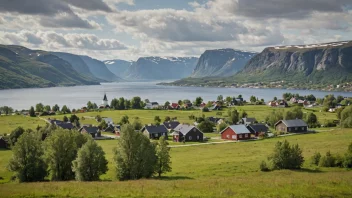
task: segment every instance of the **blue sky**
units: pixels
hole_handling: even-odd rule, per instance
[[[260,52],[266,47],[282,45],[294,45],[351,40],[352,30],[352,0],[294,0],[160,0],[20,0],[0,1],[0,43],[22,45],[30,48],[54,51],[61,51],[90,56],[102,60],[118,59],[135,60],[144,56],[198,56],[208,49],[230,48]]]

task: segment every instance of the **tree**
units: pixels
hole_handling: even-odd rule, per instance
[[[203,101],[204,100],[200,97],[197,97],[195,101],[195,106],[200,106],[200,105]]]
[[[250,102],[253,103],[255,103],[257,101],[256,97],[252,95],[250,98]]]
[[[223,95],[219,95],[217,98],[217,101],[223,101]]]
[[[217,127],[217,131],[220,132],[224,130],[228,125],[224,122],[222,123],[220,123]]]
[[[49,167],[51,171],[51,180],[60,181],[71,180],[75,178],[75,174],[72,170],[72,163],[76,158],[79,147],[80,149],[87,141],[87,137],[81,134],[76,131],[72,131],[60,129],[55,129],[49,137],[45,139],[44,143],[45,151],[45,158]]]
[[[344,100],[344,97],[340,95],[338,97],[337,95],[336,102],[339,103]]]
[[[229,96],[227,96],[225,100],[226,100],[227,104],[230,104],[232,102],[232,98]]]
[[[159,116],[155,116],[154,119],[155,124],[158,125],[160,124],[161,120]]]
[[[90,101],[88,101],[87,104],[87,109],[89,110],[94,109],[93,103]]]
[[[324,106],[328,108],[335,107],[337,103],[336,99],[333,94],[328,94],[330,95],[325,96],[323,103]]]
[[[33,106],[32,105],[29,111],[30,118],[31,117],[36,117],[35,111]]]
[[[276,96],[272,99],[275,101],[278,100]]]
[[[64,122],[68,122],[69,120],[67,116],[64,116],[63,119]]]
[[[97,144],[92,138],[89,138],[87,142],[78,150],[78,154],[76,159],[73,161],[72,166],[73,171],[75,175],[76,180],[81,181],[95,181],[99,180],[99,176],[106,173],[108,169],[107,164],[109,163],[108,162],[105,157],[105,153],[102,148],[102,147]]]
[[[279,111],[281,110],[277,111],[273,110],[272,113],[269,114],[266,118],[266,122],[272,127],[274,127],[275,123],[276,123],[281,120],[283,120],[283,111]]]
[[[98,107],[96,103],[93,103],[93,109],[98,109]]]
[[[56,104],[52,107],[52,111],[56,112],[59,111],[60,111],[60,107]]]
[[[321,159],[321,154],[319,152],[315,152],[311,159],[312,161],[310,162],[314,165],[319,165],[320,157]]]
[[[136,130],[141,130],[143,127],[143,125],[138,117],[136,117],[133,122],[132,125],[135,131]]]
[[[158,143],[157,141],[156,150],[156,155],[157,159],[156,164],[156,171],[159,177],[161,177],[161,174],[172,171],[171,164],[171,158],[169,153],[170,149],[168,146],[168,142],[166,141],[164,136],[162,136],[161,138],[160,136]]]
[[[9,137],[9,142],[11,146],[15,146],[16,143],[20,137],[25,131],[24,128],[20,127],[18,127],[12,131]]]
[[[130,100],[125,99],[125,103],[124,101],[125,105],[125,109],[130,109],[132,107],[131,102]]]
[[[197,126],[199,130],[203,131],[204,132],[213,132],[213,127],[215,127],[215,124],[212,122],[208,120],[206,120],[202,122]]]
[[[133,97],[131,101],[131,108],[134,109],[141,109],[142,107],[141,102],[142,102],[140,97]]]
[[[125,115],[121,118],[120,123],[121,125],[128,124],[129,124],[129,117],[126,115]]]
[[[99,115],[98,114],[95,118],[97,122],[101,122],[102,121],[102,117]]]
[[[178,106],[179,104],[181,106],[183,103],[182,99],[181,101],[180,99],[178,102]]]
[[[341,108],[337,108],[336,111],[336,115],[339,120],[341,119],[341,117],[342,111],[346,108],[343,107]]]
[[[229,121],[231,124],[237,124],[239,120],[239,114],[237,110],[234,110],[230,112],[230,116]]]
[[[349,144],[348,149],[344,156],[343,166],[346,168],[352,168],[352,143],[350,143],[350,146]]]
[[[117,146],[114,150],[114,161],[116,169],[116,175],[117,179],[122,180],[133,180],[143,178],[150,178],[155,171],[156,163],[157,158],[156,157],[155,145],[144,135],[141,133],[136,133],[131,125],[127,124],[122,126],[120,137],[117,142]]]
[[[164,105],[165,108],[168,108],[170,106],[170,102],[168,101],[166,101]]]
[[[268,159],[272,161],[273,167],[273,169],[300,169],[303,164],[304,160],[303,156],[302,155],[302,151],[299,147],[298,144],[290,146],[289,142],[286,140],[282,142],[280,142],[280,141],[276,143],[273,154],[268,158]]]
[[[340,122],[342,127],[345,128],[352,128],[352,106],[350,106],[346,107],[343,111],[342,109],[341,116],[341,120]]]
[[[79,121],[80,120],[78,116],[74,114],[72,114],[69,119],[71,123],[74,123]]]
[[[307,120],[306,120],[308,125],[310,128],[314,128],[318,126],[319,126],[318,120],[316,115],[313,113],[309,113],[307,116]]]
[[[108,126],[108,125],[105,120],[101,120],[103,121],[101,122],[100,123],[98,126],[99,129],[102,130],[106,129]]]
[[[67,113],[71,113],[70,109],[65,105],[64,105],[61,110],[62,113],[66,114]]]
[[[51,109],[50,105],[46,105],[44,108],[44,111],[48,112],[52,110]]]
[[[172,120],[171,119],[169,116],[167,116],[164,118],[164,122],[168,122]]]
[[[6,106],[2,106],[4,107],[0,107],[0,116],[2,111],[5,115],[8,115],[12,113],[13,113],[13,108]]]
[[[285,115],[285,119],[288,120],[298,119],[302,119],[303,117],[303,112],[301,108],[300,107],[296,107],[291,111],[287,111]]]
[[[248,116],[247,112],[243,110],[241,113],[239,118],[247,118]]]
[[[121,110],[125,110],[126,108],[125,100],[122,96],[120,99],[119,97],[119,109]]]
[[[115,98],[113,99],[112,99],[110,104],[110,108],[112,108],[116,110],[120,109],[119,104],[119,100]]]
[[[40,141],[34,133],[24,132],[18,140],[17,144],[12,148],[13,153],[12,157],[9,162],[8,166],[8,170],[16,172],[16,176],[20,182],[26,182],[43,181],[47,174],[47,167],[43,159],[43,155],[44,151]]]
[[[42,103],[38,103],[37,105],[36,103],[36,112],[43,112],[44,109],[44,105]]]
[[[242,98],[243,98],[241,94],[237,96],[237,99]]]

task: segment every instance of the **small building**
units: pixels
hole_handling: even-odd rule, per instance
[[[208,109],[214,111],[217,110],[221,110],[221,105],[217,104],[214,104],[213,106]]]
[[[166,140],[167,138],[168,140],[168,129],[163,125],[149,125],[151,126],[146,126],[143,128],[142,128],[141,132],[149,138],[152,139],[158,139],[162,136],[164,136]]]
[[[246,140],[250,139],[251,132],[249,131],[245,125],[231,125],[224,129],[221,133],[221,137],[222,139],[231,140]]]
[[[224,119],[223,118],[211,117],[207,117],[209,118],[205,118],[207,119],[211,122],[213,122],[215,124],[220,124],[224,122]]]
[[[191,103],[185,103],[184,106],[185,109],[189,109],[193,107],[193,104]]]
[[[261,133],[266,133],[270,130],[269,129],[265,124],[250,124],[246,126],[248,127],[247,128],[251,133],[252,134],[256,136],[256,137]]]
[[[150,102],[145,104],[147,105],[143,108],[148,109],[158,109],[159,107],[159,106],[158,102]]]
[[[63,129],[71,130],[75,127],[74,126],[73,124],[69,122],[65,122],[60,120],[50,119],[49,117],[48,122],[51,124]]]
[[[258,121],[254,118],[242,118],[240,122],[243,124],[247,125],[256,123]]]
[[[97,137],[101,137],[101,133],[98,127],[94,126],[83,126],[83,127],[79,129],[79,133],[80,131],[83,135],[83,133],[87,133],[91,135],[93,138]]]
[[[177,121],[168,121],[170,122],[165,122],[163,123],[165,127],[169,130],[173,130],[181,123]]]
[[[109,125],[113,125],[114,123],[112,119],[112,118],[103,117],[102,120],[103,120]]]
[[[190,125],[184,124],[180,124],[175,128],[173,134],[172,132],[173,140],[173,141],[178,142],[183,142],[181,141],[190,142],[203,141],[204,136],[202,131],[200,131],[197,127]]]
[[[7,142],[3,136],[0,136],[0,149],[6,149],[7,147]]]
[[[277,122],[274,126],[275,126],[276,131],[283,132],[307,132],[308,130],[308,126],[303,120],[299,119],[294,119],[296,120],[281,120]]]
[[[180,109],[180,105],[177,103],[173,103],[170,105],[171,109],[174,109],[179,110]]]
[[[116,126],[112,124],[109,124],[107,128],[104,129],[104,132],[109,132],[114,133],[116,129],[115,130]]]

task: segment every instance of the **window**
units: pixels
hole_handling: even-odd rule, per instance
[[[199,134],[197,137],[197,140],[199,140],[200,136],[199,138]]]
[[[232,139],[236,139],[236,135],[232,135]]]
[[[227,138],[230,138],[230,135],[226,135]]]
[[[289,133],[291,130],[291,128],[288,128]]]
[[[192,140],[192,136],[189,136],[189,140]]]
[[[158,137],[158,134],[157,133],[153,136]]]
[[[242,135],[239,135],[240,140],[242,137]]]
[[[245,134],[245,137],[248,138],[248,134]]]
[[[301,130],[304,131],[306,129],[303,127],[301,127]]]
[[[296,132],[298,129],[298,127],[295,127]]]

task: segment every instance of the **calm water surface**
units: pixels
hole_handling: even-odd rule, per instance
[[[212,100],[216,100],[218,95],[229,96],[238,96],[240,93],[247,101],[252,94],[261,99],[262,97],[265,101],[272,100],[274,96],[281,98],[282,94],[286,92],[297,93],[304,95],[312,94],[318,97],[322,97],[328,94],[332,94],[352,97],[352,93],[338,92],[328,92],[305,90],[266,89],[232,88],[213,88],[191,87],[176,87],[156,85],[157,82],[126,82],[122,83],[105,83],[101,85],[91,86],[61,87],[24,89],[0,90],[0,106],[10,106],[17,110],[26,109],[40,102],[46,105],[53,105],[58,104],[60,107],[65,104],[72,108],[80,108],[86,105],[87,101],[91,101],[100,104],[105,92],[110,102],[112,98],[118,97],[116,98],[122,97],[130,99],[135,96],[140,96],[143,100],[148,99],[151,101],[156,101],[163,104],[165,101],[176,102],[180,99],[189,99],[193,101],[196,97],[201,96],[205,101]]]

